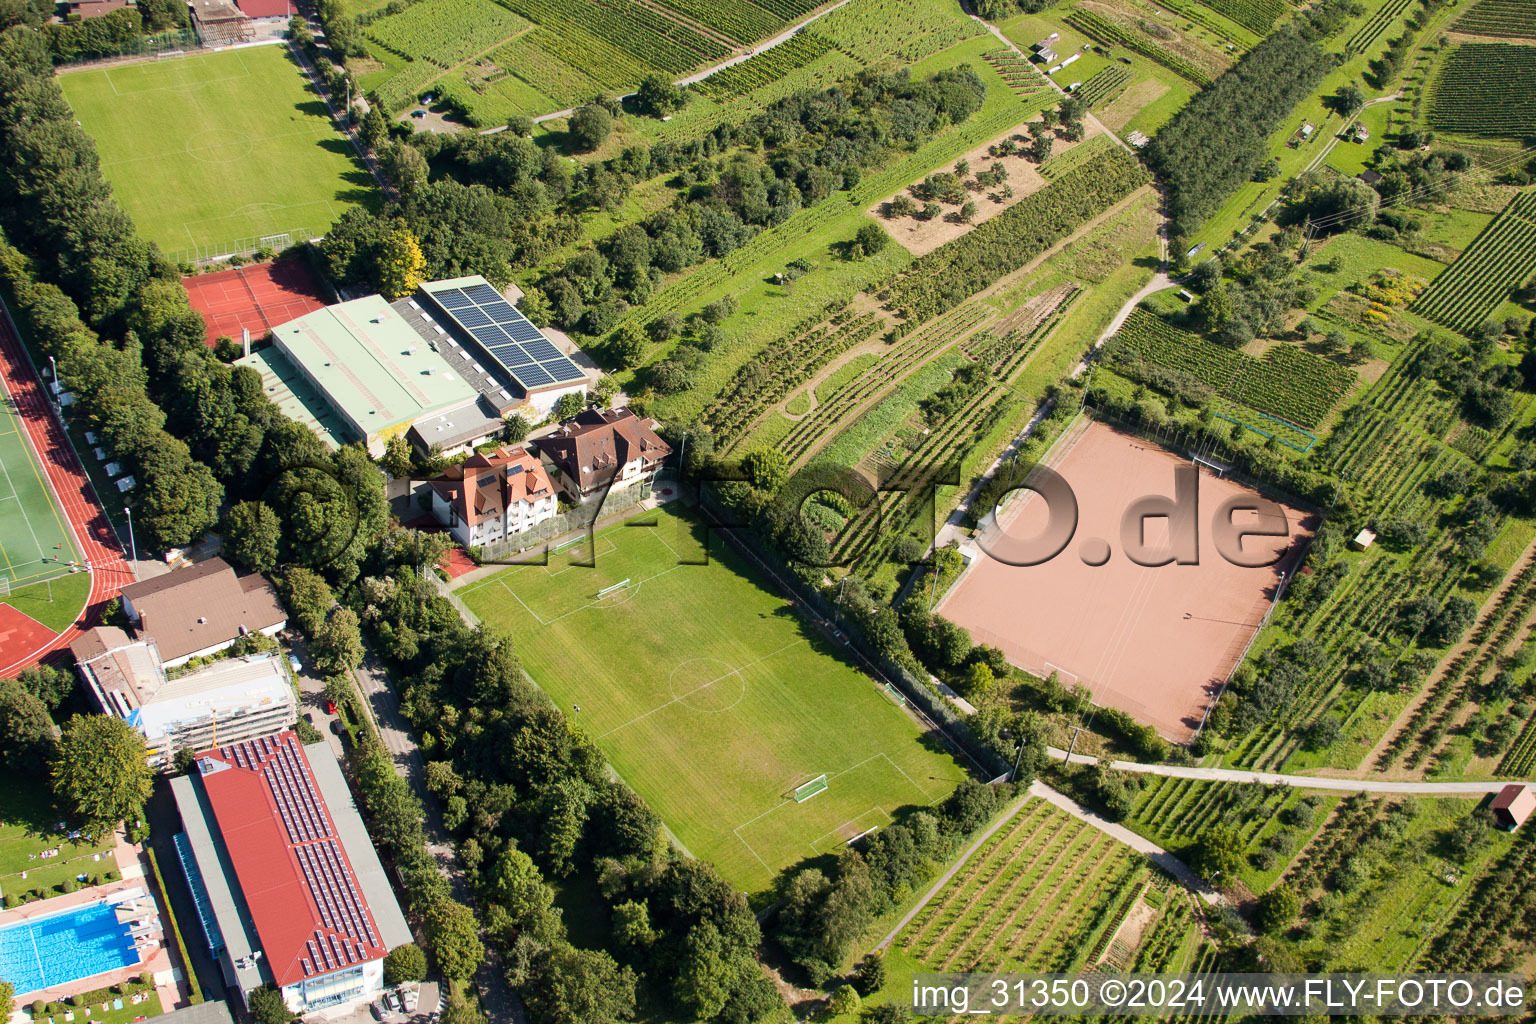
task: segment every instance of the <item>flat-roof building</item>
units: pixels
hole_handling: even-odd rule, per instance
[[[273,344],[334,409],[350,438],[363,440],[373,456],[382,456],[387,439],[406,432],[416,421],[475,403],[479,393],[448,364],[385,299],[374,295],[322,308],[273,329]]]
[[[199,751],[221,742],[236,742],[274,733],[292,727],[297,717],[297,700],[279,657],[266,654],[223,660],[175,679],[167,677],[152,639],[131,639],[120,629],[105,626],[89,629],[70,645],[81,678],[98,709],[125,721],[145,738],[147,759],[156,770],[169,771],[181,750]]]
[[[337,442],[363,441],[372,455],[381,456],[390,437],[405,435],[418,450],[456,454],[496,437],[506,416],[520,410],[536,421],[548,415],[561,395],[585,392],[588,374],[479,275],[425,284],[412,296],[390,302],[374,295],[316,310],[272,330],[273,350],[244,357],[240,362],[258,369],[271,400],[322,427]],[[316,397],[330,412],[316,410]]]
[[[333,754],[324,742],[302,747],[292,731],[278,735],[212,749],[197,758],[197,771],[170,781],[184,830],[174,840],[209,951],[219,965],[228,986],[246,1001],[250,992],[268,983],[278,988],[293,1014],[361,1007],[383,990],[383,961],[388,951],[413,939]]]

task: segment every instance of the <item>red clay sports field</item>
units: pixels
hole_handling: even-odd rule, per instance
[[[271,328],[320,308],[328,301],[318,280],[301,259],[289,257],[272,261],[182,279],[193,307],[203,314],[206,324],[206,341],[210,348],[221,335],[240,341],[243,329],[249,329],[254,340],[262,338]]]
[[[1257,569],[1233,565],[1216,552],[1209,520],[1227,498],[1254,491],[1202,469],[1199,479],[1199,564],[1144,567],[1131,562],[1120,550],[1120,518],[1131,502],[1144,495],[1174,495],[1173,468],[1189,462],[1147,442],[1084,417],[1071,428],[1051,453],[1050,464],[1072,487],[1079,506],[1079,524],[1071,544],[1056,558],[1032,568],[1009,565],[980,553],[935,610],[970,631],[975,641],[1000,647],[1012,663],[1041,678],[1057,671],[1063,685],[1085,684],[1098,704],[1121,708],[1178,743],[1191,739],[1210,701],[1240,659],[1264,617],[1284,572],[1290,569],[1315,525],[1295,509],[1285,508],[1289,537],[1247,537],[1242,548],[1285,555],[1277,564]],[[1046,503],[1023,491],[1003,508],[999,526],[1009,536],[1024,539],[1040,535],[1046,521]],[[1114,553],[1098,568],[1084,563],[1078,548],[1089,538],[1110,539]],[[1146,519],[1146,541],[1160,547],[1167,538],[1168,519]],[[1232,519],[1239,527],[1255,520],[1254,514],[1237,512]]]

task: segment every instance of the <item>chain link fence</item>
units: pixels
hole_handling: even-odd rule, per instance
[[[979,768],[982,776],[989,779],[1008,773],[1011,766],[1001,755],[977,736],[961,714],[923,681],[900,665],[880,655],[869,647],[861,633],[851,627],[835,605],[796,577],[780,556],[762,547],[748,529],[719,529],[727,541],[766,572],[771,581],[830,628],[835,624],[847,637],[853,651],[878,685],[891,685],[908,700],[909,705],[930,727],[944,735]],[[711,524],[718,527],[730,518],[707,486],[699,486],[700,506]]]
[[[234,256],[248,256],[263,250],[279,253],[292,246],[319,239],[325,232],[317,232],[308,227],[298,227],[271,233],[234,239],[230,241],[199,245],[166,252],[166,256],[174,263],[190,265],[224,259]]]

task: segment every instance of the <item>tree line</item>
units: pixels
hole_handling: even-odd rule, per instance
[[[654,1005],[676,1008],[692,1019],[748,1024],[783,1009],[779,996],[753,958],[762,934],[746,901],[707,863],[683,856],[668,845],[659,818],[635,793],[609,776],[603,755],[524,674],[510,638],[490,628],[467,628],[455,609],[419,572],[411,530],[391,533],[348,600],[393,669],[403,704],[427,759],[427,784],[439,799],[480,905],[487,934],[503,953],[508,983],[520,989],[535,1020],[571,1024],[633,1019]],[[555,885],[577,876],[593,878],[610,923],[602,950],[573,944],[556,902]],[[418,808],[393,796],[388,818],[408,832]],[[399,844],[414,850],[414,835]]]
[[[1244,183],[1252,179],[1266,160],[1268,139],[1276,127],[1337,63],[1337,55],[1325,52],[1318,40],[1324,27],[1303,14],[1244,54],[1233,66],[1184,106],[1143,151],[1145,160],[1167,187],[1171,234],[1180,238],[1193,232]],[[1331,0],[1319,7],[1351,6],[1348,0]]]

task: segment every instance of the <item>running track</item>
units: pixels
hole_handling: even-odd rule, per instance
[[[53,415],[43,384],[30,362],[8,311],[0,308],[0,373],[52,490],[63,511],[79,550],[91,568],[91,586],[85,609],[75,624],[32,652],[0,651],[0,678],[10,677],[42,660],[47,655],[65,647],[98,619],[104,605],[133,579],[121,546],[87,477],[77,459],[61,424]]]

